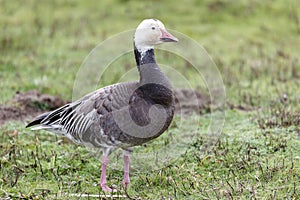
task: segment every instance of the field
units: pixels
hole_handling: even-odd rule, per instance
[[[27,122],[36,114],[54,108],[57,102],[64,103],[74,99],[73,87],[85,57],[101,42],[109,40],[113,36],[135,28],[142,19],[154,17],[163,21],[167,28],[182,33],[202,46],[214,62],[221,76],[226,92],[225,109],[216,109],[209,99],[210,89],[194,72],[189,62],[162,50],[156,50],[157,61],[173,68],[184,77],[198,95],[199,112],[191,113],[195,105],[188,105],[187,111],[189,115],[177,115],[168,131],[161,137],[144,147],[137,147],[133,161],[130,186],[126,190],[121,187],[123,162],[118,160],[118,152],[112,156],[108,171],[108,184],[118,187],[117,195],[135,199],[300,199],[300,4],[295,0],[278,0],[270,1],[248,0],[136,1],[123,0],[85,1],[39,1],[35,0],[23,1],[0,0],[0,133],[0,198],[7,199],[83,199],[105,194],[97,186],[101,171],[100,152],[76,145],[60,137],[44,131],[32,131],[25,128]],[[133,56],[131,52],[114,61],[97,83],[99,87],[123,80],[123,75],[135,67]],[[33,90],[38,90],[31,95],[47,94],[51,104],[38,101],[30,102],[22,100],[22,96]],[[207,133],[212,119],[222,119],[225,115],[224,127],[220,120],[221,134],[215,137]],[[159,150],[162,155],[161,166],[152,161],[152,153]],[[177,89],[182,86],[177,78],[170,78]],[[137,74],[133,73],[127,79],[138,79]],[[113,50],[123,43],[111,43]],[[124,41],[124,44],[132,44],[132,41]],[[80,92],[89,91],[89,87]],[[150,156],[142,159],[144,154]]]

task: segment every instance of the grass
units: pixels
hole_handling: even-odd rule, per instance
[[[2,29],[0,36],[0,88],[0,104],[9,101],[17,91],[24,91],[35,89],[70,100],[76,73],[85,57],[96,45],[114,34],[134,28],[144,18],[155,17],[164,21],[167,27],[184,33],[203,45],[216,63],[221,73],[226,89],[227,100],[226,121],[220,137],[204,154],[201,150],[211,139],[206,134],[211,115],[193,116],[182,125],[188,134],[196,129],[196,137],[183,148],[179,157],[172,159],[162,167],[150,170],[144,165],[132,166],[131,184],[126,192],[131,198],[152,199],[288,199],[299,199],[300,189],[300,128],[300,96],[300,68],[299,53],[300,39],[299,6],[296,0],[280,1],[245,1],[218,0],[173,2],[153,1],[89,1],[39,1],[31,0],[27,2],[2,0],[0,8],[0,22]],[[33,132],[24,128],[24,122],[10,122],[0,127],[0,164],[1,168],[0,183],[0,197],[32,199],[69,199],[69,193],[87,194],[102,194],[97,185],[101,167],[99,154],[83,147],[77,146],[46,132]],[[169,136],[173,134],[172,145],[183,133],[176,125],[180,118],[176,117],[173,125],[165,135],[144,147],[136,147],[137,156],[142,152],[147,152],[170,142]],[[111,66],[124,66],[106,76],[99,85],[111,84],[119,79],[129,66],[133,66],[134,62],[130,54],[114,62]],[[186,74],[191,84],[197,85],[198,81],[185,67],[189,64],[162,52],[157,55],[158,62],[163,60],[170,66],[174,66],[178,71]],[[108,172],[108,182],[120,188],[119,194],[126,194],[120,184],[122,177],[122,162],[113,163]],[[76,199],[80,197],[70,197]]]

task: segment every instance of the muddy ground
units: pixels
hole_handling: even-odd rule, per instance
[[[44,112],[51,110],[53,110],[63,105],[67,102],[56,96],[46,95],[48,94],[42,94],[35,90],[31,90],[33,91],[23,92],[17,92],[12,100],[7,102],[6,104],[0,105],[0,125],[3,124],[8,121],[15,121],[13,120],[23,121],[29,119],[31,119],[36,116]]]

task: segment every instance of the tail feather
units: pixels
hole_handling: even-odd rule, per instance
[[[26,125],[26,128],[38,125],[42,124],[41,123],[44,119],[44,118],[48,116],[51,112],[46,112],[48,113],[44,113],[40,115],[31,122],[30,123]]]

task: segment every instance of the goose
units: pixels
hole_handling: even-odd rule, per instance
[[[117,148],[121,148],[123,152],[124,166],[124,178],[122,182],[125,188],[130,182],[129,172],[130,160],[130,156],[133,147],[145,143],[158,137],[168,128],[173,118],[174,112],[174,96],[171,84],[169,80],[156,63],[154,51],[154,46],[160,44],[167,42],[176,42],[179,40],[169,33],[162,22],[156,19],[144,19],[138,26],[134,35],[134,51],[135,59],[140,78],[140,81],[118,83],[101,88],[73,102],[67,104],[53,111],[42,114],[29,123],[26,127],[31,127],[32,130],[46,130],[68,138],[77,144],[89,146],[102,149],[102,169],[99,184],[104,192],[111,192],[114,190],[107,185],[106,176],[106,171],[109,160],[108,156]]]

